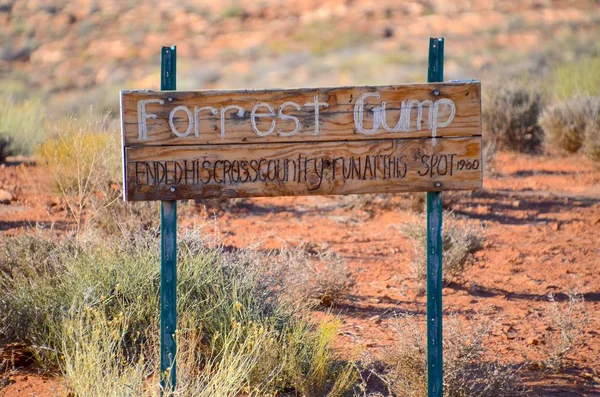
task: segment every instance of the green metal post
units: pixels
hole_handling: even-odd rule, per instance
[[[176,385],[176,340],[177,318],[176,306],[177,294],[177,256],[176,252],[177,240],[177,200],[161,201],[161,272],[160,295],[160,320],[161,324],[160,337],[160,383],[163,390],[167,390],[170,396],[174,390]],[[171,47],[162,47],[161,56],[161,90],[176,90],[176,46]]]
[[[443,397],[443,360],[442,331],[442,205],[443,201],[441,192],[427,192],[427,353],[428,375],[428,397]],[[430,38],[429,48],[428,82],[443,82],[444,47],[444,38]]]

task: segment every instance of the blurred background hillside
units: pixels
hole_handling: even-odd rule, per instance
[[[184,90],[216,88],[255,88],[336,85],[389,84],[425,81],[428,37],[446,37],[446,79],[473,78],[485,80],[527,76],[546,77],[564,62],[574,62],[597,55],[600,21],[600,2],[581,0],[561,1],[539,0],[507,1],[481,0],[428,0],[399,2],[392,0],[261,0],[255,1],[227,0],[137,1],[91,0],[62,1],[46,0],[2,0],[0,4],[0,90],[14,99],[36,98],[44,100],[45,106],[67,113],[77,112],[92,105],[99,111],[117,110],[119,89],[159,88],[159,54],[161,45],[178,45],[178,88]]]

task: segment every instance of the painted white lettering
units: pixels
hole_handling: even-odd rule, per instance
[[[441,127],[442,128],[447,127],[453,120],[456,114],[456,108],[455,104],[451,99],[443,98],[436,101],[433,108],[433,122],[430,128],[432,132],[433,142],[432,142],[435,146],[437,133],[437,128]],[[450,107],[450,112],[447,120],[443,122],[439,123],[438,121],[439,109],[440,105],[446,105]]]
[[[281,104],[278,110],[278,115],[280,119],[285,120],[293,120],[295,123],[295,127],[292,131],[288,132],[283,132],[280,127],[277,132],[281,136],[293,136],[299,131],[300,127],[300,122],[298,118],[299,117],[284,114],[283,109],[288,106],[293,106],[298,111],[300,111],[301,107],[300,105],[292,101],[288,101]]]
[[[146,104],[151,103],[157,103],[161,105],[164,105],[164,100],[158,99],[152,99],[148,100],[138,100],[137,104],[138,122],[138,140],[148,140],[148,134],[146,120],[151,118],[156,119],[158,115],[146,112]]]
[[[376,133],[379,127],[381,120],[381,108],[377,107],[372,110],[373,114],[373,125],[371,129],[365,130],[364,127],[364,120],[363,122],[364,113],[365,99],[369,97],[374,97],[378,99],[380,98],[380,92],[368,92],[361,95],[356,102],[354,109],[354,117],[355,127],[358,132],[363,134],[370,135]]]
[[[169,123],[171,130],[176,136],[181,137],[185,137],[189,135],[193,128],[194,124],[194,119],[192,113],[188,107],[181,105],[172,109],[169,116]],[[178,111],[182,111],[187,114],[188,120],[188,128],[184,133],[180,133],[177,129],[174,122],[175,115]]]
[[[319,102],[319,98],[317,93],[314,96],[314,102],[309,102],[304,104],[304,106],[314,106],[314,120],[315,124],[314,129],[314,135],[319,135],[320,131],[319,126],[319,107],[322,106],[325,108],[329,107],[328,103],[323,102]]]
[[[276,123],[274,119],[271,121],[271,125],[269,129],[265,132],[259,131],[256,121],[257,118],[266,117],[274,117],[275,113],[274,108],[270,105],[266,103],[256,103],[252,109],[251,114],[251,124],[254,132],[259,136],[266,136],[270,135],[274,131]],[[269,110],[269,113],[257,113],[258,108],[265,107]]]
[[[199,113],[204,110],[209,110],[213,115],[217,115],[219,113],[217,109],[213,107],[209,106],[204,106],[206,107],[195,107],[194,110],[195,130],[195,137],[199,137],[199,123],[200,125]]]
[[[412,107],[415,106],[417,107],[417,114],[416,129],[421,130],[422,119],[423,113],[423,108],[426,104],[428,107],[428,129],[432,130],[433,122],[433,114],[432,110],[433,102],[430,100],[424,100],[421,102],[417,100],[409,100],[405,107],[403,103],[402,110],[406,109],[405,126],[405,131],[410,131],[411,113]]]
[[[392,129],[388,126],[386,118],[387,118],[386,111],[387,102],[383,100],[379,109],[380,120],[381,124],[386,131],[394,133],[398,132],[403,130],[405,122],[406,113],[404,110],[405,106],[405,102],[403,100],[402,103],[399,119],[395,126]]]
[[[231,106],[222,107],[221,110],[220,129],[220,131],[222,139],[225,135],[225,115],[227,111],[232,110],[237,110],[237,113],[238,117],[243,117],[245,111],[246,110],[241,107],[236,105],[229,105]]]

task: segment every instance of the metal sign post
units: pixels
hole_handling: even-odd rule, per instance
[[[170,394],[174,391],[176,384],[176,361],[177,299],[177,255],[176,251],[177,241],[177,200],[162,200],[161,205],[161,271],[160,294],[160,382],[162,390],[167,390]],[[176,90],[176,46],[163,47],[161,53],[161,90]]]
[[[428,397],[443,397],[443,357],[442,334],[442,208],[443,200],[441,191],[427,192],[427,317],[427,353],[428,375]],[[444,47],[444,38],[431,38],[429,47],[428,82],[443,82]]]

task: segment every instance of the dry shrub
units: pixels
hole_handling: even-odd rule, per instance
[[[600,107],[600,97],[577,97],[557,102],[542,113],[540,122],[545,132],[547,145],[552,148],[566,151],[572,153],[579,151],[584,145],[587,126],[590,125],[590,130],[594,130],[593,125],[598,124],[596,120]]]
[[[484,103],[483,120],[489,134],[489,141],[494,143],[496,148],[500,150],[504,149],[528,153],[538,152],[543,140],[543,131],[538,123],[538,119],[543,106],[542,95],[538,89],[524,82],[513,82],[495,86],[487,90]]]
[[[583,57],[574,62],[566,62],[555,69],[552,73],[551,77],[554,84],[554,91],[560,96],[564,98],[573,97],[580,94],[587,95],[600,95],[600,56],[597,51],[595,53]]]
[[[479,319],[465,326],[455,316],[451,316],[445,320],[443,341],[444,361],[444,396],[453,397],[513,397],[523,394],[523,389],[517,368],[502,365],[498,362],[487,362],[484,357],[485,350],[484,342],[492,327],[492,323]],[[416,319],[410,315],[398,319],[394,324],[394,328],[398,335],[398,342],[383,354],[382,360],[385,365],[381,378],[388,384],[391,394],[404,397],[427,397],[427,351],[426,334],[423,330],[425,324],[418,324]]]
[[[583,295],[572,292],[568,295],[568,300],[564,306],[556,301],[552,294],[549,295],[550,305],[549,317],[551,321],[551,329],[554,331],[559,331],[558,336],[555,332],[545,344],[548,346],[547,357],[543,362],[544,367],[552,371],[559,371],[564,368],[568,356],[582,341],[584,329],[588,322],[588,317],[585,311]]]
[[[402,194],[403,199],[404,198],[407,205],[408,209],[416,213],[423,213],[426,209],[426,193],[420,192],[414,193],[408,193]]]
[[[335,357],[330,352],[333,341],[338,332],[339,322],[326,322],[319,325],[317,332],[309,335],[303,328],[295,328],[284,346],[292,354],[287,354],[289,360],[283,368],[283,375],[290,379],[296,392],[307,397],[341,397],[351,388],[357,379],[356,369],[350,364],[341,364],[334,361]],[[332,378],[333,374],[337,375]]]
[[[483,238],[483,230],[470,221],[463,223],[459,223],[457,217],[450,212],[444,211],[442,231],[442,246],[443,250],[442,265],[442,270],[444,283],[448,283],[459,277],[466,267],[472,264],[474,253],[482,248]],[[426,221],[424,217],[420,217],[417,221],[411,221],[401,227],[402,233],[411,240],[415,252],[415,256],[412,262],[413,274],[416,280],[422,283],[426,280],[427,274],[427,262],[426,258],[427,246],[427,238]]]
[[[62,323],[56,325],[61,327],[62,339],[59,363],[70,390],[77,395],[117,397],[132,395],[142,395],[144,388],[144,380],[150,373],[150,369],[142,354],[134,362],[129,363],[128,358],[121,346],[130,325],[128,315],[121,312],[112,318],[108,318],[105,312],[93,307],[87,306],[81,314],[73,311],[67,315]]]
[[[9,155],[28,155],[33,154],[37,145],[44,141],[44,137],[42,129],[44,115],[44,111],[42,102],[38,100],[30,100],[18,101],[9,96],[4,95],[0,97],[0,164],[4,161],[5,157]]]
[[[47,167],[54,180],[57,189],[64,198],[70,213],[73,217],[79,230],[84,220],[85,210],[92,200],[100,202],[100,206],[107,205],[115,200],[111,185],[120,178],[121,156],[118,136],[114,122],[108,114],[101,116],[90,113],[86,119],[78,119],[73,117],[69,119],[52,123],[48,135],[48,140],[39,147],[38,153],[43,165]]]
[[[595,111],[591,114],[585,129],[583,151],[585,155],[594,161],[600,163],[600,97],[595,97]]]
[[[308,249],[306,245],[301,245],[295,249],[285,249],[273,256],[269,268],[271,273],[279,282],[285,296],[292,302],[310,302],[325,306],[333,306],[346,296],[355,283],[354,277],[347,267],[344,260],[336,253],[330,250],[318,252]]]
[[[159,395],[157,382],[160,260],[158,235],[151,233],[139,233],[128,238],[95,235],[86,230],[82,235],[57,241],[44,234],[7,239],[0,246],[0,338],[8,343],[21,343],[33,350],[45,365],[59,365],[74,395]],[[331,345],[338,328],[335,324],[316,324],[304,317],[306,307],[286,303],[285,290],[276,287],[285,284],[264,269],[275,257],[252,249],[229,252],[198,233],[182,233],[178,247],[179,382],[175,395],[222,396],[251,392],[255,395],[274,395],[294,391],[309,396],[339,396],[350,388],[356,376],[353,365],[343,363]]]
[[[495,171],[495,157],[497,150],[495,141],[490,141],[484,140],[482,150],[483,170],[485,176],[489,176],[494,175]]]
[[[86,224],[92,230],[96,230],[108,235],[120,235],[126,238],[133,236],[134,234],[147,231],[158,230],[160,225],[160,204],[152,201],[144,202],[126,202],[122,200],[120,190],[115,190],[113,194],[113,200],[106,202],[106,197],[99,199],[93,198],[90,203],[90,207],[92,211],[91,216],[87,219]]]

